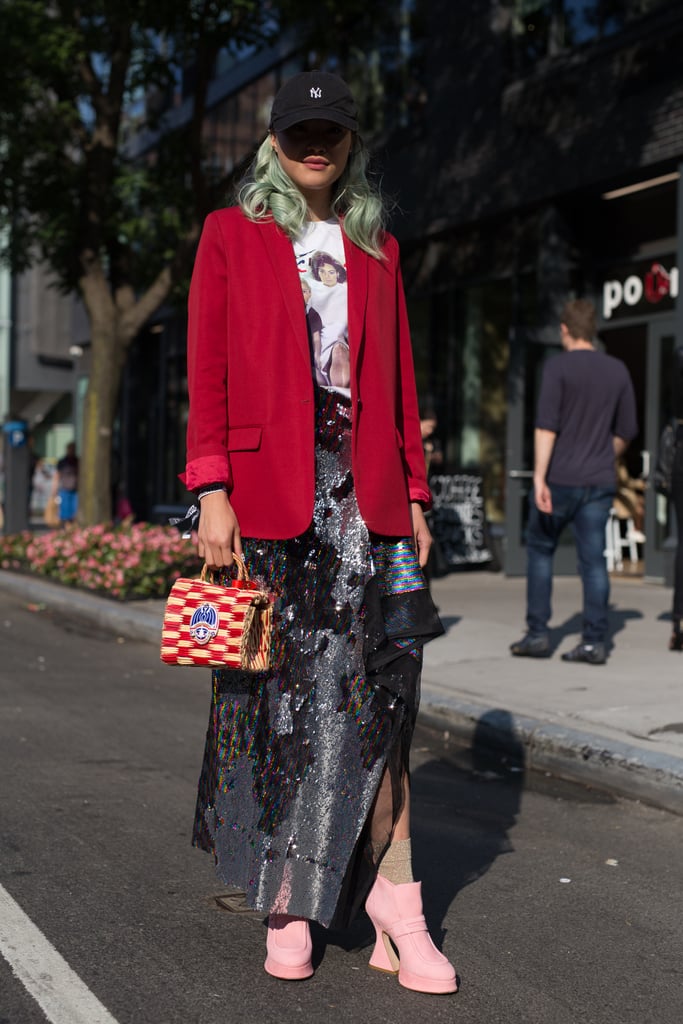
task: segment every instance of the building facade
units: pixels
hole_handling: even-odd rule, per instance
[[[600,342],[629,367],[637,393],[640,433],[628,453],[630,475],[647,476],[662,425],[669,415],[672,353],[683,332],[677,268],[682,265],[683,63],[683,7],[673,0],[449,0],[395,0],[392,18],[357,50],[347,47],[344,64],[328,60],[325,66],[345,74],[360,99],[362,124],[375,155],[385,194],[397,198],[391,225],[401,244],[420,395],[436,412],[447,472],[474,472],[482,477],[487,526],[501,539],[506,573],[524,572],[524,534],[531,478],[534,411],[543,360],[559,348],[558,312],[566,299],[580,294],[594,299],[601,313]],[[183,464],[187,411],[183,313],[165,309],[134,343],[125,376],[117,441],[123,479],[136,515],[159,519],[188,498],[176,476]],[[218,64],[204,133],[208,157],[220,175],[242,162],[266,131],[271,100],[283,78],[317,61],[297,51],[296,34],[270,50]],[[664,580],[673,538],[668,506],[649,489],[646,499],[644,573]],[[569,544],[557,554],[559,570],[575,571]]]
[[[593,299],[601,313],[599,337],[606,350],[624,360],[634,380],[641,432],[628,450],[628,467],[632,476],[648,475],[661,429],[671,412],[670,381],[674,340],[683,335],[676,323],[681,240],[681,162],[683,158],[683,8],[665,0],[607,3],[597,0],[522,0],[494,3],[481,0],[470,5],[465,19],[459,5],[435,2],[424,7],[420,110],[385,148],[384,185],[400,196],[401,215],[394,225],[401,242],[421,388],[436,407],[449,464],[482,472],[488,521],[505,535],[505,571],[520,574],[525,568],[524,534],[532,470],[533,419],[543,360],[559,347],[558,314],[565,299],[582,294]],[[665,501],[647,491],[643,572],[653,578],[665,578],[672,527]],[[570,542],[558,555],[558,568],[574,572],[574,557]]]
[[[49,489],[49,476],[57,460],[63,455],[68,443],[80,436],[80,412],[87,382],[88,363],[87,350],[89,331],[83,308],[74,296],[64,294],[57,288],[50,271],[39,263],[13,278],[8,269],[0,272],[0,422],[19,422],[25,425],[31,455],[26,461],[26,472],[30,474],[35,463],[41,464],[35,487],[28,483],[29,502],[21,519],[23,525],[40,521]],[[4,493],[5,488],[0,485],[0,498],[10,500],[12,496]]]

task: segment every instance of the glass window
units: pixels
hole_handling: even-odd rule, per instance
[[[424,47],[426,32],[424,21],[424,0],[399,0],[378,19],[373,16],[364,45],[349,54],[344,73],[359,103],[364,134],[368,136],[384,134],[396,128],[418,123],[427,98],[424,82]]]
[[[657,9],[672,4],[674,0],[510,0],[510,26],[514,44],[515,64],[519,70],[532,65],[539,59],[613,35],[630,23],[653,12]]]
[[[515,63],[521,69],[534,63],[548,54],[550,47],[550,38],[554,3],[549,0],[513,0],[511,27],[515,48]]]
[[[613,34],[622,28],[627,18],[627,9],[630,5],[619,0],[562,0],[562,46],[567,47],[575,47],[594,39]]]
[[[472,471],[482,474],[487,520],[496,522],[504,519],[505,431],[507,408],[507,374],[512,298],[509,282],[496,281],[467,288],[434,292],[430,299],[410,300],[409,308],[415,354],[419,398],[423,405],[435,408],[438,424],[436,433],[444,453],[446,471]]]
[[[208,169],[217,180],[228,174],[252,152],[255,140],[261,140],[265,135],[269,120],[271,103],[277,88],[276,72],[269,72],[237,93],[231,95],[212,108],[206,116],[203,127],[203,139]]]

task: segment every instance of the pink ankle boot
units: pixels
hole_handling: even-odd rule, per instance
[[[267,938],[267,956],[265,962],[265,971],[275,977],[285,980],[301,980],[309,977],[313,974],[312,957],[312,944],[309,925],[307,919],[278,914],[271,914],[268,919]]]
[[[457,991],[457,982],[454,968],[432,943],[423,914],[420,882],[396,885],[378,875],[364,906],[376,930],[376,944],[369,963],[372,968],[398,975],[398,982],[408,989],[428,993],[451,993]],[[394,948],[398,948],[398,957]]]

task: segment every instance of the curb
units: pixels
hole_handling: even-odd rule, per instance
[[[46,605],[50,610],[62,612],[69,617],[82,619],[105,630],[130,639],[160,644],[162,616],[146,608],[144,599],[138,603],[124,604],[108,598],[89,594],[67,586],[22,575],[0,569],[0,589],[12,594],[23,600]]]
[[[424,688],[419,716],[424,723],[448,735],[458,745],[471,748],[474,744],[497,753],[502,752],[523,763],[524,770],[543,772],[669,811],[683,816],[683,760],[667,754],[645,751],[617,740],[607,739],[597,734],[568,728],[500,709],[439,697],[430,698],[428,683]]]
[[[498,753],[503,752],[522,762],[525,770],[548,772],[558,777],[602,790],[683,816],[683,759],[667,754],[647,751],[594,733],[568,728],[499,708],[476,704],[430,692],[429,680],[423,677],[420,720],[449,737],[460,746],[471,748],[474,744]],[[130,639],[160,645],[163,602],[159,601],[157,611],[142,602],[127,605],[50,582],[0,569],[0,588],[24,600],[43,604],[72,618],[81,618],[102,629]]]

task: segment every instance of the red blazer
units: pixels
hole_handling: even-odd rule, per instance
[[[185,484],[191,491],[213,481],[225,481],[244,537],[287,538],[303,533],[312,521],[314,494],[314,389],[304,301],[290,239],[272,221],[253,223],[236,207],[210,213],[205,223],[195,263],[189,299],[188,376],[190,403]],[[352,465],[359,509],[369,529],[385,535],[411,536],[410,500],[429,504],[408,323],[396,240],[387,234],[384,261],[369,256],[344,236],[349,302],[348,318],[353,418]]]

